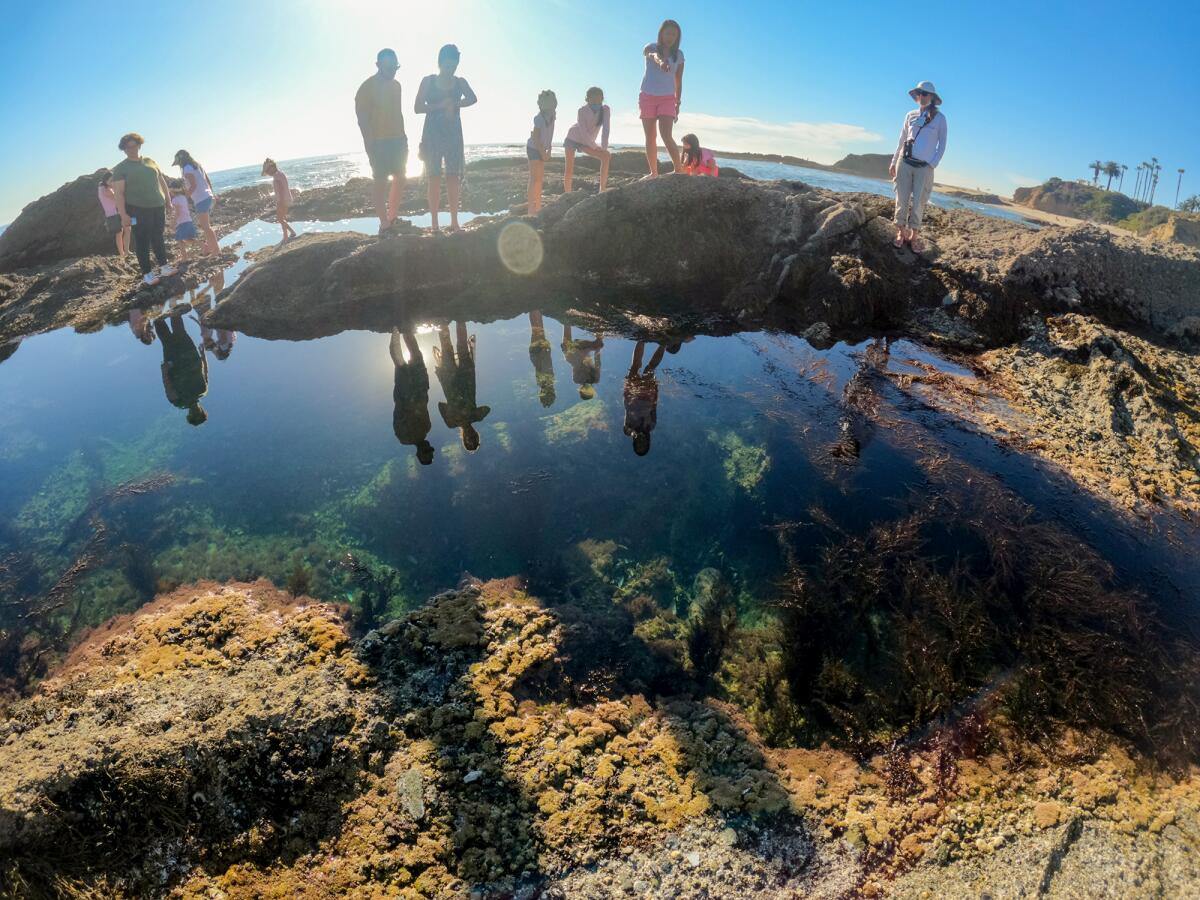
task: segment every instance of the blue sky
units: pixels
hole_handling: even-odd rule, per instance
[[[127,130],[146,135],[146,153],[165,165],[182,146],[212,169],[255,163],[267,155],[285,158],[361,149],[351,100],[380,46],[394,46],[402,59],[401,80],[410,98],[444,42],[458,42],[464,54],[460,73],[470,80],[481,102],[463,115],[467,142],[524,141],[539,89],[555,89],[564,115],[572,116],[589,84],[603,87],[614,112],[616,140],[637,141],[636,96],[642,72],[641,50],[666,15],[681,20],[687,61],[680,129],[696,131],[705,145],[726,150],[775,151],[831,162],[850,152],[890,152],[909,101],[905,91],[920,78],[934,80],[945,100],[950,145],[938,180],[1010,194],[1014,187],[1051,177],[1090,177],[1085,164],[1097,156],[1134,166],[1154,155],[1164,167],[1158,198],[1174,199],[1175,169],[1186,168],[1183,195],[1200,192],[1200,71],[1196,65],[1200,3],[1176,1],[1150,4],[1023,2],[990,3],[766,2],[759,0],[654,4],[632,0],[437,0],[340,0],[251,0],[180,3],[5,3],[5,27],[0,33],[0,117],[0,222],[12,221],[23,205],[77,175],[117,161],[116,139]]]

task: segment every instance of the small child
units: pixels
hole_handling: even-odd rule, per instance
[[[700,147],[696,134],[687,134],[682,139],[681,163],[683,172],[688,175],[702,175],[718,177],[719,173],[718,166],[711,151]]]
[[[604,102],[604,93],[600,87],[590,87],[586,93],[585,104],[578,111],[577,122],[570,127],[564,141],[565,160],[564,177],[564,192],[571,193],[575,156],[578,151],[601,160],[599,191],[606,190],[608,174],[612,156],[608,149],[611,126],[611,110]],[[597,145],[598,135],[601,141]]]
[[[287,221],[289,208],[292,202],[292,196],[286,175],[280,170],[274,160],[267,158],[264,162],[261,175],[272,177],[276,202],[277,220],[283,231],[283,241],[295,238],[297,234]]]
[[[191,216],[188,201],[188,194],[186,182],[179,180],[170,183],[171,201],[175,222],[175,240],[180,246],[180,258],[184,261],[191,260],[192,250],[199,235],[197,228]]]
[[[549,161],[552,145],[557,100],[553,91],[545,90],[539,94],[537,101],[540,113],[533,120],[533,129],[527,144],[527,154],[529,162],[529,180],[527,198],[529,215],[536,215],[541,209],[545,162]]]
[[[115,237],[117,252],[117,256],[125,256],[130,250],[130,227],[123,227],[116,203],[115,193],[111,185],[112,172],[105,168],[101,173],[101,179],[98,186],[98,198],[105,216],[106,232]]]

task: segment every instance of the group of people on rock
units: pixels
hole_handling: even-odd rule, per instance
[[[109,235],[114,235],[118,255],[135,252],[145,285],[152,285],[177,271],[169,262],[164,235],[169,210],[174,223],[174,236],[184,260],[190,259],[196,242],[201,243],[204,256],[212,256],[220,251],[210,220],[216,197],[206,171],[186,150],[178,150],[172,163],[181,170],[181,178],[168,180],[155,161],[140,152],[145,142],[140,134],[132,132],[121,136],[117,146],[126,157],[111,169],[101,170],[97,192]],[[159,266],[152,266],[151,252]]]
[[[480,447],[480,435],[475,426],[490,414],[490,407],[476,403],[476,338],[468,334],[466,322],[457,321],[452,337],[449,324],[438,327],[438,345],[433,348],[434,370],[446,400],[437,403],[439,412],[447,428],[458,429],[463,448],[473,453]],[[430,465],[436,452],[428,437],[433,426],[429,412],[430,381],[423,354],[413,331],[393,329],[388,349],[395,369],[393,396],[393,431],[400,444],[414,447],[419,464]],[[645,362],[646,340],[637,340],[624,384],[624,434],[631,438],[634,452],[641,457],[650,451],[651,435],[657,423],[658,387],[655,372],[667,352],[676,354],[687,339],[660,344]],[[560,349],[571,370],[581,400],[593,399],[600,379],[603,335],[582,339],[576,338],[570,324],[564,324]],[[529,312],[531,332],[529,351],[542,407],[551,407],[556,399],[552,349],[540,310]]]

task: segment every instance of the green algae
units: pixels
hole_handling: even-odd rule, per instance
[[[605,404],[599,398],[577,402],[558,413],[542,416],[543,430],[546,441],[551,444],[570,444],[585,440],[594,432],[609,430]]]
[[[771,461],[765,446],[750,444],[739,434],[733,431],[718,432],[710,431],[707,438],[719,448],[723,455],[723,468],[727,482],[750,495],[754,492],[770,467]]]

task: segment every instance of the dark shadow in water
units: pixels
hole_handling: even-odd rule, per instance
[[[436,374],[446,399],[437,405],[445,426],[459,429],[462,445],[469,453],[478,450],[480,445],[480,435],[474,426],[490,413],[490,407],[478,405],[476,399],[476,336],[468,336],[467,322],[460,320],[455,325],[456,352],[448,326],[442,325],[438,329],[439,343],[433,350]]]

